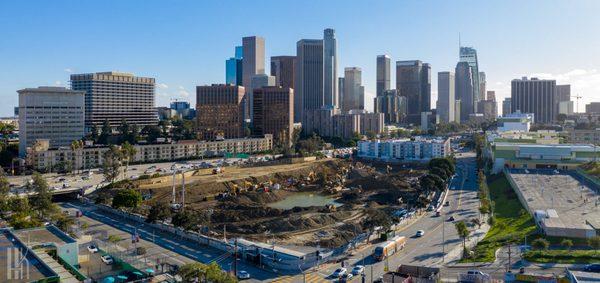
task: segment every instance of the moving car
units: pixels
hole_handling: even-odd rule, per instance
[[[241,280],[242,279],[250,279],[250,275],[247,271],[241,270],[237,273],[237,278]]]
[[[332,276],[338,278],[346,274],[347,273],[347,269],[345,268],[340,268],[336,269],[333,273]]]
[[[589,272],[600,272],[600,264],[596,264],[598,263],[594,264],[591,264],[587,265],[584,267],[584,271]]]
[[[94,245],[89,245],[87,248],[90,253],[94,253],[98,252],[98,248]]]
[[[109,255],[105,255],[101,256],[101,259],[105,264],[110,265],[114,262],[112,257]]]
[[[416,233],[416,237],[420,237],[424,236],[425,232],[424,230],[418,230]]]
[[[455,220],[456,219],[452,216],[451,216],[446,220],[449,222],[451,222]]]
[[[363,273],[364,273],[364,271],[365,267],[361,265],[359,265],[355,266],[352,270],[352,274],[355,275],[359,275]]]

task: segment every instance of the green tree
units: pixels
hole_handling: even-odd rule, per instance
[[[469,237],[470,233],[465,222],[463,221],[458,221],[460,222],[455,222],[455,228],[459,237],[463,240],[463,249],[466,249],[466,239]]]
[[[563,239],[561,242],[561,246],[567,250],[570,251],[573,245],[573,241],[569,239]]]
[[[100,135],[98,136],[97,143],[102,144],[108,144],[110,136],[112,135],[112,129],[110,124],[108,120],[105,120],[101,129]]]
[[[121,155],[125,162],[124,174],[123,174],[125,179],[126,175],[126,172],[128,169],[129,164],[131,160],[133,160],[137,152],[137,149],[131,144],[127,141],[125,141],[125,142],[121,147]]]
[[[94,123],[91,128],[91,130],[89,134],[89,139],[91,139],[94,143],[98,143],[99,134],[98,133],[98,128]]]
[[[142,202],[142,198],[141,194],[137,191],[132,189],[120,189],[113,198],[112,203],[112,207],[119,209],[123,207],[127,209],[133,209],[138,207]]]
[[[72,160],[72,164],[76,164],[79,162],[77,162],[81,154],[81,151],[79,150],[83,149],[84,146],[83,141],[79,140],[75,141],[72,141],[70,146],[73,156]],[[83,159],[81,163],[83,164]],[[75,168],[76,170],[80,168]]]
[[[69,233],[71,229],[71,228],[75,223],[74,219],[65,215],[59,214],[58,215],[56,222],[56,226],[61,230],[67,233]]]
[[[472,217],[471,222],[473,225],[477,225],[479,229],[480,227],[481,229],[481,225],[484,223],[480,220],[482,219],[477,218],[473,218]]]
[[[103,172],[105,179],[111,183],[113,183],[118,176],[120,172],[119,170],[121,165],[122,153],[117,146],[111,145],[107,151],[103,153],[103,160],[104,158],[103,167]]]
[[[223,271],[217,263],[213,262],[207,265],[197,262],[189,263],[181,266],[177,273],[180,277],[181,276],[184,282],[204,282],[227,283],[232,283],[237,282],[235,277]]]
[[[531,244],[534,249],[541,250],[546,250],[549,248],[550,244],[548,241],[542,238],[538,238],[538,239],[533,240]]]
[[[366,135],[369,140],[373,140],[377,138],[377,134],[373,131],[368,131],[367,130]]]
[[[151,206],[147,217],[146,222],[153,223],[159,221],[165,221],[171,217],[171,210],[168,204],[167,204],[163,202],[156,202]]]
[[[58,208],[52,202],[52,196],[49,190],[49,187],[45,179],[41,174],[36,172],[32,176],[33,183],[28,184],[28,190],[34,193],[31,199],[32,201],[31,203],[33,211],[37,212],[38,216],[42,219],[48,219],[49,216],[56,212]]]
[[[0,169],[0,213],[3,213],[2,214],[9,209],[9,201],[10,185],[6,175],[3,169],[1,167]]]
[[[600,248],[600,236],[595,236],[588,239],[588,245],[597,252]]]
[[[172,216],[171,222],[175,227],[179,227],[187,231],[198,231],[198,226],[202,224],[202,220],[201,215],[193,211],[189,210],[184,210],[176,213]]]
[[[160,138],[162,134],[161,130],[158,126],[152,125],[147,125],[141,130],[141,134],[145,136],[148,143],[152,143],[156,142],[157,138]]]

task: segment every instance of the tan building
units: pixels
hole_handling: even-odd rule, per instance
[[[132,125],[136,125],[140,127],[158,124],[158,118],[155,106],[155,79],[147,77],[138,77],[128,73],[112,72],[98,72],[100,73],[74,74],[70,76],[72,90],[81,91],[85,91],[85,127],[89,131],[93,125],[99,129],[105,121],[109,121],[110,125],[114,127],[119,126],[123,120]]]
[[[290,88],[294,89],[295,72],[296,64],[296,56],[272,56],[271,59],[271,69],[270,67],[271,76],[275,76],[275,85],[284,88]]]
[[[245,90],[242,86],[218,84],[214,84],[209,86],[197,86],[196,92],[197,130],[199,139],[208,140],[239,138],[244,136],[244,108]]]
[[[293,108],[294,94],[293,89],[289,88],[275,87],[263,87],[254,90],[253,117],[253,135],[261,136],[267,134],[272,134],[274,138],[275,142],[290,144],[293,132],[293,128],[294,106]]]
[[[137,152],[131,163],[144,163],[168,161],[192,159],[207,156],[218,156],[228,153],[250,153],[266,151],[272,149],[273,141],[272,135],[265,135],[261,138],[230,139],[221,141],[198,141],[194,140],[180,141],[176,143],[166,144],[134,145]],[[106,147],[86,147],[74,151],[67,147],[50,149],[47,142],[37,147],[29,148],[27,153],[26,164],[35,170],[45,172],[49,171],[60,163],[69,162],[73,170],[87,169],[101,167],[103,163],[103,154],[110,148]]]
[[[320,109],[314,109],[305,111],[305,120],[302,125],[302,129],[305,135],[309,135],[313,133],[313,132],[318,134],[321,136],[330,137],[335,136],[334,133],[333,116],[341,113],[340,109],[329,106],[330,107],[324,107]]]
[[[495,100],[482,100],[478,102],[478,113],[479,113],[483,114],[484,118],[490,120],[488,119],[493,119],[497,118],[497,104]]]

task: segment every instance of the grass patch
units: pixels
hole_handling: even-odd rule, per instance
[[[600,252],[592,250],[548,250],[544,251],[529,251],[524,254],[523,258],[530,262],[543,263],[554,263],[575,264],[596,263],[600,262]]]
[[[533,218],[526,211],[521,204],[517,196],[511,187],[506,177],[503,175],[496,178],[488,184],[495,219],[494,223],[482,241],[480,241],[474,249],[474,256],[468,259],[461,260],[461,262],[493,262],[495,259],[495,251],[499,248],[509,243],[523,243],[526,236],[530,236],[536,233],[536,227]]]

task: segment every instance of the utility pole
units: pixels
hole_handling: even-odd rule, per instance
[[[511,265],[511,246],[509,243],[508,250],[508,261],[507,272],[510,271],[511,267],[510,269]]]
[[[233,264],[234,276],[238,277],[237,276],[237,238],[235,238],[234,241],[234,256],[233,260],[234,260]]]

